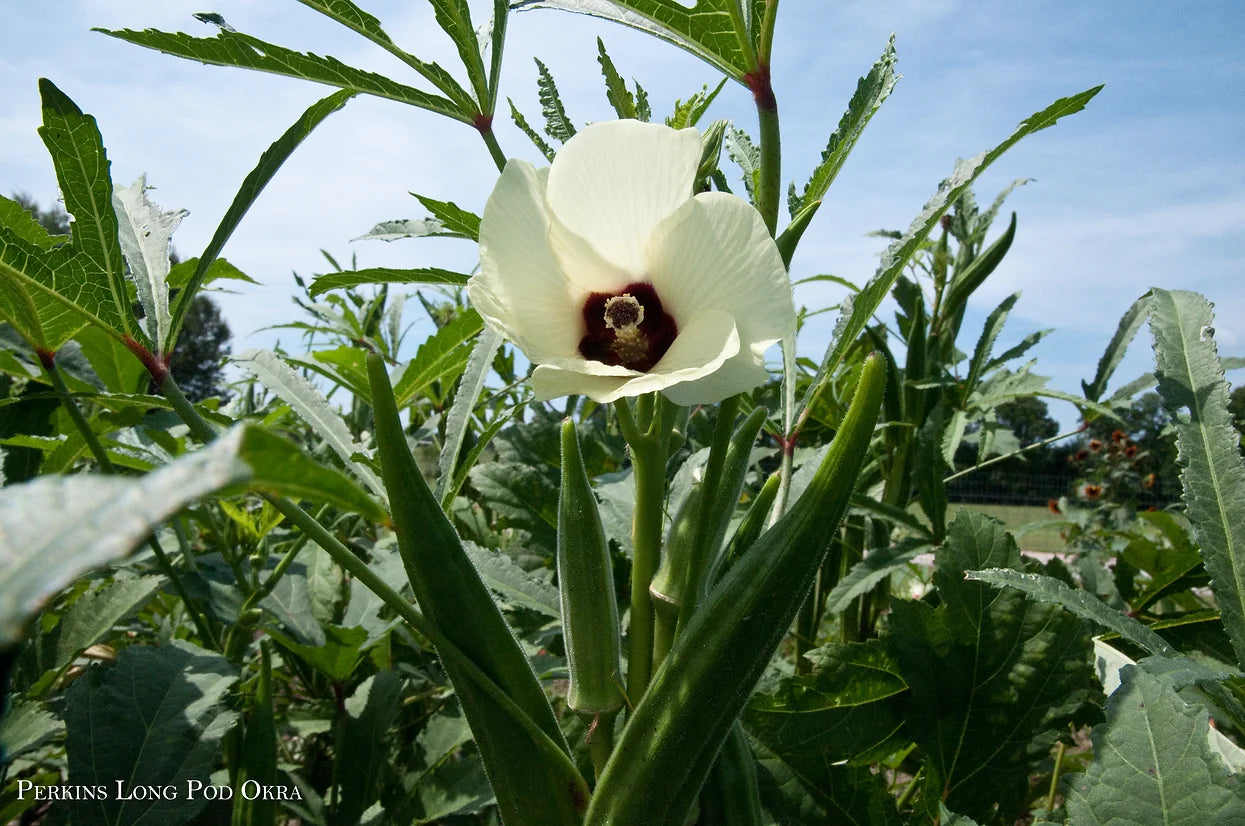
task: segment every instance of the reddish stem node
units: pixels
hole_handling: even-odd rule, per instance
[[[128,335],[123,338],[124,344],[140,361],[150,374],[155,390],[159,390],[169,374],[168,364],[171,355],[164,357],[153,353],[141,343]]]
[[[775,110],[777,105],[771,82],[770,67],[765,63],[759,63],[757,70],[744,74],[744,79],[753,94],[755,102],[758,108],[768,110]]]
[[[46,371],[51,372],[55,369],[54,358],[55,360],[55,351],[36,347],[35,352],[40,362]]]
[[[485,113],[477,113],[474,118],[473,123],[475,127],[482,135],[492,131],[493,116]]]

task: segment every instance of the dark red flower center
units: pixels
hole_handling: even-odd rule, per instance
[[[677,323],[664,309],[651,283],[634,282],[615,294],[599,292],[591,293],[584,302],[583,315],[586,331],[579,345],[579,351],[585,358],[642,372],[648,371],[660,361],[677,336]]]

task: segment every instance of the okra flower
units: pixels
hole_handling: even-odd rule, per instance
[[[538,169],[520,159],[509,161],[486,205],[480,228],[480,271],[467,284],[471,301],[491,327],[515,344],[534,364],[533,389],[540,400],[580,393],[602,403],[657,390],[681,405],[715,402],[765,382],[764,352],[795,329],[796,318],[788,278],[779,252],[755,208],[735,196],[718,192],[692,193],[703,146],[698,132],[627,120],[597,123],[582,130],[563,146],[551,167]]]

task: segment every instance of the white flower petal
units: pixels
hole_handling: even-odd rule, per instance
[[[583,361],[578,364],[542,364],[537,366],[532,375],[533,389],[538,399],[545,400],[573,394],[586,395],[599,403],[608,403],[620,398],[661,390],[709,375],[719,370],[739,352],[739,339],[732,320],[727,314],[716,311],[708,311],[691,318],[659,363],[646,374],[628,370],[629,376],[600,375],[599,368],[607,366],[599,362]]]
[[[715,403],[741,392],[750,390],[769,380],[769,374],[756,354],[746,349],[727,361],[717,370],[701,378],[666,387],[662,392],[672,402],[685,406]]]
[[[480,230],[481,270],[468,281],[468,292],[473,305],[496,330],[516,344],[534,362],[576,357],[584,323],[578,312],[588,292],[574,284],[562,273],[548,241],[549,220],[545,205],[545,170],[538,170],[524,161],[510,160],[486,204]]]
[[[655,229],[647,248],[647,272],[667,311],[677,319],[709,308],[724,311],[733,317],[745,347],[759,345],[762,350],[794,331],[796,318],[789,279],[778,250],[757,211],[740,198],[724,193],[711,192],[695,196]]]
[[[674,130],[664,126],[631,120],[596,123],[583,129],[561,148],[550,172],[547,195],[549,208],[567,228],[590,243],[604,258],[638,278],[644,275],[644,250],[647,239],[657,225],[689,199],[702,149],[700,134],[694,129]]]
[[[640,279],[629,271],[604,258],[588,241],[570,230],[552,212],[549,216],[549,243],[560,268],[567,278],[586,291],[595,292],[616,293],[628,285]]]

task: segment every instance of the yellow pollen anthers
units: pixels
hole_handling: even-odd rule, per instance
[[[627,292],[607,299],[604,311],[605,326],[615,332],[615,338],[609,348],[623,364],[643,358],[648,353],[649,345],[648,338],[640,331],[639,326],[644,320],[644,308],[637,299]]]

